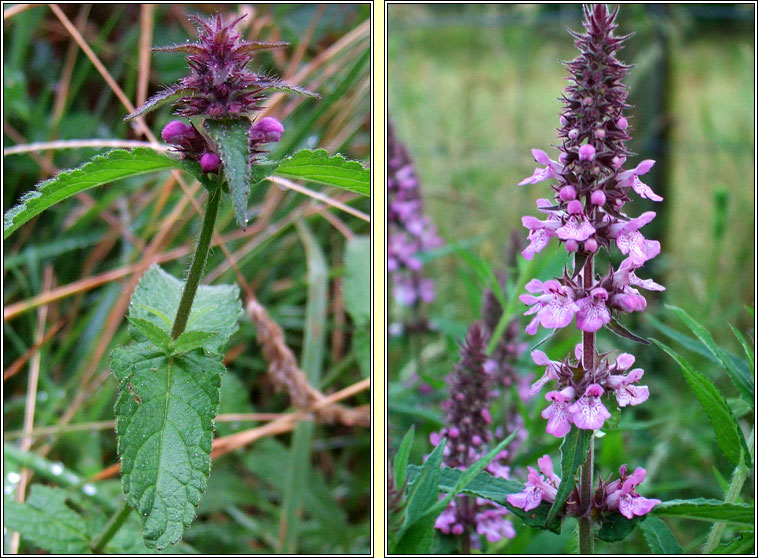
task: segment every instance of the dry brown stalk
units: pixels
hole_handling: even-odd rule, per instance
[[[286,389],[294,406],[303,409],[314,407],[319,418],[327,422],[336,422],[348,425],[366,424],[367,416],[363,413],[338,405],[322,406],[318,404],[326,397],[321,392],[309,384],[305,374],[298,366],[294,355],[286,343],[282,329],[268,314],[264,307],[254,298],[249,298],[246,307],[247,313],[255,325],[258,340],[262,347],[263,355],[269,365],[268,374],[276,386],[280,389]]]

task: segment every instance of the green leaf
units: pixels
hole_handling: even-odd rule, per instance
[[[112,354],[111,368],[119,383],[120,392],[115,409],[122,482],[128,503],[138,511],[142,519],[144,540],[147,546],[161,549],[180,541],[185,527],[190,525],[207,483],[213,437],[213,420],[218,410],[220,382],[224,367],[216,360],[194,353],[178,356],[169,356],[159,352],[149,343],[140,343],[115,349]]]
[[[747,370],[742,370],[736,366],[728,354],[715,343],[712,336],[708,330],[697,322],[686,312],[682,309],[671,305],[666,305],[666,308],[674,312],[700,340],[718,360],[724,368],[735,386],[744,400],[750,404],[754,409],[754,382],[752,377]]]
[[[242,314],[242,309],[239,297],[239,287],[235,285],[222,285],[218,286],[199,286],[184,333],[197,331],[216,335],[212,337],[206,337],[203,347],[208,354],[218,354],[238,327],[238,321]],[[129,317],[148,321],[170,334],[172,323],[177,311],[182,293],[184,283],[170,275],[157,265],[152,265],[142,277],[131,298],[129,313]]]
[[[548,514],[547,523],[553,523],[569,495],[576,485],[575,475],[577,470],[586,462],[590,444],[594,431],[572,428],[564,438],[560,448],[561,456],[561,481],[558,487],[555,499]]]
[[[140,333],[150,342],[167,353],[171,353],[174,344],[172,339],[168,332],[147,320],[131,316],[128,316],[128,322],[138,331],[132,332],[132,336],[139,341],[144,340],[138,338]]]
[[[174,85],[157,93],[151,97],[140,107],[133,112],[126,116],[123,120],[127,121],[137,117],[148,112],[155,110],[164,105],[192,93],[193,90],[189,88],[184,88]]]
[[[305,180],[346,189],[366,196],[370,196],[371,186],[371,171],[358,162],[347,160],[340,154],[330,156],[325,149],[313,150],[304,149],[297,152],[291,156],[280,161],[273,174],[287,178]]]
[[[180,354],[213,344],[218,334],[214,332],[196,331],[186,331],[179,336],[173,343],[173,354]]]
[[[79,167],[63,171],[56,176],[39,184],[36,190],[26,193],[18,204],[4,214],[4,238],[8,238],[14,231],[34,217],[55,204],[88,189],[122,179],[159,171],[180,168],[178,161],[147,148],[135,148],[130,151],[121,149],[113,150],[104,155],[98,155]]]
[[[371,251],[370,236],[355,236],[347,242],[345,257],[345,272],[343,292],[346,310],[356,325],[370,325],[371,311],[371,292],[370,259]]]
[[[66,504],[68,494],[64,489],[33,484],[27,502],[22,504],[10,499],[4,500],[4,526],[16,532],[37,546],[54,554],[76,554],[91,553],[89,548],[90,538],[84,519]]]
[[[402,490],[406,480],[406,473],[408,465],[408,460],[410,451],[412,444],[415,431],[415,427],[411,426],[401,442],[394,460],[394,474],[395,486],[397,490]]]
[[[750,531],[739,533],[736,537],[729,541],[722,543],[714,550],[714,554],[723,555],[755,555],[755,544],[754,531]]]
[[[371,371],[371,337],[370,326],[366,325],[353,332],[352,342],[354,354],[364,378],[370,377]]]
[[[616,542],[624,540],[635,528],[637,524],[645,520],[646,516],[636,516],[629,520],[620,513],[614,513],[606,516],[597,533],[598,538],[607,542]]]
[[[518,482],[493,476],[486,472],[480,472],[459,492],[493,501],[501,505],[507,505],[507,495],[524,491],[524,485]],[[457,469],[442,467],[439,479],[439,487],[441,491],[450,493],[458,482],[463,472]],[[420,473],[421,467],[410,464],[407,469],[408,483],[414,482]]]
[[[729,325],[732,331],[737,338],[741,345],[745,353],[747,362],[749,366],[751,374],[754,378],[755,372],[755,356],[753,350],[747,342],[745,338],[742,333],[738,330],[730,323]]]
[[[247,203],[251,187],[250,152],[248,133],[251,126],[250,120],[246,118],[217,120],[207,119],[203,122],[203,128],[215,146],[223,165],[223,171],[230,188],[237,224],[245,230],[247,223]]]
[[[654,343],[662,349],[678,363],[688,383],[700,402],[713,427],[718,445],[726,457],[735,465],[744,458],[747,468],[751,467],[749,451],[744,436],[723,395],[709,378],[694,369],[691,364],[670,348],[657,340],[653,339]]]
[[[643,533],[652,554],[683,554],[684,552],[681,546],[674,535],[663,520],[656,517],[649,517],[642,526]]]
[[[685,517],[691,519],[718,522],[725,522],[746,525],[754,525],[754,504],[738,503],[729,503],[713,499],[699,499],[688,500],[670,500],[657,505],[651,512],[656,515]]]
[[[623,338],[626,338],[639,343],[648,345],[651,343],[646,339],[641,337],[635,334],[629,330],[621,324],[613,317],[610,322],[604,326],[615,334]]]

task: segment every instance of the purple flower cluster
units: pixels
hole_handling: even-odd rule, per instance
[[[600,480],[591,503],[591,513],[598,518],[607,513],[619,512],[628,519],[646,514],[662,501],[645,498],[636,492],[636,487],[643,482],[647,471],[639,466],[631,475],[627,475],[627,466],[623,465],[619,470],[620,478],[613,481]],[[536,508],[543,502],[553,504],[561,479],[555,474],[550,456],[545,455],[537,460],[539,472],[528,466],[528,479],[523,492],[506,496],[510,505],[529,511]],[[574,488],[573,492],[567,499],[567,515],[580,515],[578,489]]]
[[[387,195],[388,251],[388,272],[392,274],[394,299],[403,306],[415,306],[422,302],[431,302],[434,298],[434,281],[421,275],[422,263],[418,258],[418,253],[440,246],[442,242],[433,223],[424,215],[420,186],[407,150],[395,137],[392,125],[388,122],[388,172]]]
[[[494,378],[485,365],[487,361],[485,333],[481,324],[475,323],[468,330],[461,352],[461,358],[450,379],[450,398],[442,404],[446,415],[446,425],[441,431],[430,436],[431,443],[436,446],[444,436],[448,440],[443,455],[443,464],[449,467],[464,470],[485,454],[492,439],[490,428],[492,420],[489,409],[493,395]],[[505,519],[509,512],[505,507],[480,498],[471,499],[467,496],[461,495],[452,501],[436,520],[435,527],[444,533],[457,536],[462,535],[470,528],[469,534],[477,547],[477,535],[483,535],[492,543],[504,538],[512,538],[515,534],[511,522]],[[485,469],[497,477],[508,478],[509,468],[502,463],[509,453],[503,449]]]
[[[243,40],[234,28],[245,16],[225,22],[218,13],[215,17],[204,19],[193,15],[189,17],[197,25],[199,41],[154,49],[163,52],[183,52],[188,55],[189,73],[178,82],[153,96],[140,108],[128,116],[127,120],[154,109],[167,102],[173,102],[176,114],[191,119],[195,117],[218,119],[245,119],[249,122],[261,108],[266,90],[281,89],[313,96],[317,95],[300,88],[288,85],[280,80],[255,73],[247,68],[257,50],[287,46],[283,42],[272,43]],[[217,172],[222,162],[214,147],[195,125],[196,121],[190,124],[179,121],[171,121],[162,129],[162,138],[173,145],[181,156],[198,162],[204,172]],[[274,117],[265,117],[250,126],[248,134],[250,153],[249,165],[255,163],[263,145],[279,141],[283,130],[282,124]]]
[[[625,170],[629,125],[625,115],[627,90],[621,82],[629,68],[614,57],[626,37],[614,37],[616,10],[610,14],[604,4],[584,6],[586,34],[571,33],[581,54],[568,64],[571,84],[563,95],[564,108],[558,133],[562,141],[557,162],[537,148],[531,152],[541,167],[519,184],[533,184],[552,178],[554,199],[537,199],[537,207],[547,218],[523,217],[522,222],[529,231],[529,244],[521,253],[530,260],[555,237],[574,257],[574,273],[545,281],[532,278],[520,300],[530,306],[524,314],[533,316],[525,331],[534,336],[539,326],[549,329],[565,328],[575,320],[583,341],[576,345],[574,354],[556,362],[537,349],[530,353],[535,364],[545,367],[545,373],[529,390],[532,396],[553,380],[556,386],[544,396],[549,404],[541,414],[547,421],[546,432],[562,438],[574,427],[586,430],[599,430],[612,415],[605,404],[615,403],[618,407],[641,404],[649,398],[648,386],[637,385],[643,374],[641,367],[630,370],[636,358],[625,352],[614,359],[595,350],[595,332],[614,323],[619,313],[643,311],[647,303],[636,287],[659,291],[665,288],[651,280],[638,278],[635,271],[660,253],[660,243],[645,238],[639,231],[656,216],[651,210],[635,218],[622,212],[631,192],[654,201],[663,200],[638,178],[648,172],[655,162],[645,159],[632,170]],[[634,489],[644,478],[646,470],[639,468],[629,477],[622,466],[620,480],[602,484],[591,505],[603,511],[620,511],[626,518],[647,513],[660,501],[641,498]],[[538,461],[542,476],[530,468],[525,492],[507,497],[510,504],[526,510],[534,509],[542,501],[553,502],[560,479],[554,473],[548,455]],[[615,270],[611,265],[605,276],[596,275],[593,262],[600,248],[610,251],[613,244],[626,257]],[[585,514],[591,503],[580,503],[578,493],[567,500],[567,513]]]

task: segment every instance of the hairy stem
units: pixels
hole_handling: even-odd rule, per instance
[[[592,520],[589,512],[592,493],[594,461],[594,435],[590,440],[587,459],[582,466],[580,476],[580,503],[583,513],[579,520],[579,555],[594,554],[594,542]],[[593,373],[594,367],[595,341],[595,333],[583,332],[583,367],[585,375]],[[594,258],[590,255],[585,262],[583,272],[583,286],[588,292],[592,287],[594,276]],[[594,377],[589,380],[594,382]]]
[[[222,191],[220,182],[211,193],[208,202],[202,228],[193,259],[171,332],[171,337],[176,340],[185,330],[192,306],[206,263],[213,231],[219,208]]]
[[[101,534],[96,537],[92,542],[91,547],[93,554],[102,554],[105,547],[115,535],[121,527],[132,511],[132,507],[124,500],[119,508],[109,520]]]

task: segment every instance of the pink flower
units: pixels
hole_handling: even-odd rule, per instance
[[[546,366],[545,373],[540,379],[533,383],[528,393],[530,397],[536,394],[549,380],[558,380],[558,373],[561,363],[558,361],[551,361],[544,352],[539,350],[535,350],[531,352],[532,359],[538,366]]]
[[[513,538],[516,534],[512,523],[504,518],[511,512],[505,507],[487,501],[488,507],[476,514],[476,532],[480,535],[484,535],[491,544],[499,541],[504,538]]]
[[[528,466],[528,479],[523,492],[515,494],[511,494],[507,496],[507,500],[510,505],[529,511],[539,506],[542,501],[553,502],[557,492],[557,488],[560,483],[560,478],[554,473],[552,462],[547,454],[537,460],[540,471],[545,475],[541,476],[533,467]]]
[[[646,239],[637,230],[652,221],[655,216],[655,212],[649,211],[630,221],[612,224],[609,228],[609,237],[616,239],[616,244],[620,251],[625,255],[629,255],[629,259],[638,267],[642,265],[647,261],[657,256],[660,251],[660,242]]]
[[[552,402],[549,406],[542,411],[541,416],[548,420],[546,432],[560,438],[566,435],[571,430],[572,417],[569,410],[570,404],[575,395],[575,391],[573,387],[568,387],[561,391],[551,391],[546,394],[545,399]]]
[[[585,144],[579,147],[578,153],[580,161],[586,160],[590,161],[594,159],[595,154],[596,150],[591,144]]]
[[[532,176],[526,178],[517,184],[519,185],[534,184],[543,181],[549,178],[558,178],[563,170],[563,166],[561,163],[551,160],[544,151],[537,149],[532,149],[533,156],[537,162],[547,166],[544,168],[536,168]]]
[[[628,405],[639,405],[648,399],[649,395],[649,390],[647,386],[640,386],[632,385],[640,380],[645,372],[640,368],[636,368],[624,376],[620,375],[610,375],[606,382],[606,388],[610,388],[615,394],[619,406],[624,407]]]
[[[636,493],[635,488],[645,479],[646,471],[643,467],[638,467],[633,474],[624,479],[626,471],[626,466],[622,466],[620,471],[623,482],[617,481],[608,485],[606,489],[607,496],[606,501],[609,509],[613,510],[617,510],[628,519],[632,519],[635,515],[642,516],[648,513],[657,505],[661,503],[661,500],[645,498]]]
[[[250,131],[250,139],[255,142],[260,143],[271,143],[279,141],[284,130],[281,122],[275,118],[267,116],[256,122]]]
[[[572,320],[579,308],[573,300],[574,295],[572,290],[562,285],[556,280],[552,279],[543,283],[537,279],[533,279],[524,287],[532,294],[543,293],[537,297],[527,294],[520,295],[519,299],[526,304],[533,305],[523,315],[536,314],[525,331],[531,335],[535,334],[539,325],[549,329],[566,327]]]
[[[665,287],[657,283],[651,279],[641,279],[636,276],[635,271],[640,266],[631,258],[626,258],[621,264],[618,270],[614,275],[614,286],[633,285],[649,290],[656,291],[665,291]]]
[[[580,398],[568,408],[573,423],[580,429],[596,430],[602,428],[605,420],[612,416],[602,403],[600,399],[604,392],[603,388],[598,384],[591,384]]]
[[[596,230],[583,213],[575,213],[568,217],[566,223],[555,231],[558,237],[562,240],[574,240],[580,242],[584,241],[594,234]]]
[[[594,332],[598,330],[606,324],[610,322],[611,318],[605,302],[608,298],[608,292],[603,287],[596,287],[590,292],[590,296],[580,299],[576,303],[579,309],[576,315],[578,328],[586,332]]]
[[[619,173],[617,177],[618,185],[622,187],[631,187],[640,197],[650,199],[654,201],[662,201],[663,198],[654,193],[651,188],[642,182],[638,177],[647,173],[650,169],[655,164],[655,160],[643,160],[636,168]]]

